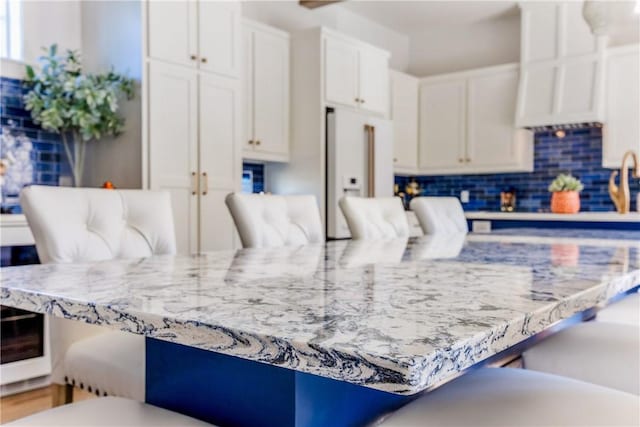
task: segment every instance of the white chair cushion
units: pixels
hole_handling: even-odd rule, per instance
[[[448,233],[464,233],[468,232],[468,226],[461,203],[456,197],[417,197],[412,199],[410,206],[412,211],[414,211],[422,229],[425,234]]]
[[[571,327],[551,336],[523,353],[524,368],[528,369],[560,375],[640,395],[640,328],[636,326],[610,323],[588,322]]]
[[[587,383],[546,374],[517,369],[501,368],[484,368],[467,374],[419,398],[415,401],[400,409],[380,425],[386,427],[472,426],[508,426],[512,427],[527,426],[631,426],[640,423],[640,402],[638,398],[630,394]]]
[[[290,196],[230,193],[225,200],[233,218],[244,248],[261,248],[300,245],[323,242],[324,238],[318,206],[315,197],[307,195]]]
[[[213,426],[202,421],[154,406],[117,397],[105,397],[86,400],[77,403],[61,406],[32,415],[6,424],[6,426],[17,427],[68,427],[72,426],[85,427],[168,427]]]
[[[117,331],[111,331],[75,342],[68,348],[64,361],[64,370],[68,383],[80,386],[85,390],[103,395],[117,396],[129,398],[143,402],[145,398],[145,340],[143,336]]]
[[[634,293],[626,296],[621,300],[610,305],[597,313],[596,320],[599,322],[606,322],[611,323],[626,324],[640,327],[640,293]]]
[[[37,186],[30,186],[21,191],[20,202],[34,237],[38,254],[42,263],[61,263],[103,260],[118,258],[146,257],[155,254],[175,254],[175,239],[170,197],[168,193],[137,190],[115,190]]]
[[[400,199],[396,197],[366,198],[353,197],[344,197],[338,202],[342,212],[345,217],[353,239],[380,239],[403,238],[409,236],[409,227],[406,213]]]

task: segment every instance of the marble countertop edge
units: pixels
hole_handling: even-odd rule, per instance
[[[270,336],[263,333],[234,329],[192,320],[184,320],[140,312],[130,309],[123,310],[113,306],[89,303],[79,300],[14,288],[2,287],[0,297],[1,302],[16,306],[12,301],[20,301],[20,308],[37,312],[120,330],[162,340],[195,347],[272,365],[359,384],[367,387],[397,394],[410,395],[424,391],[450,379],[465,370],[507,349],[522,336],[533,336],[552,326],[559,321],[591,308],[605,305],[612,297],[640,285],[640,269],[622,275],[604,279],[600,283],[578,292],[566,299],[545,304],[534,311],[494,326],[490,329],[469,337],[448,348],[438,350],[431,354],[399,357],[395,354],[392,360],[384,355],[370,352],[350,351],[287,338]],[[268,357],[270,353],[256,352],[255,346],[266,348],[270,346],[284,347],[291,356],[288,360],[275,360]],[[235,341],[230,346],[224,343],[229,333],[239,337],[247,344],[241,348]],[[368,370],[376,373],[376,377],[372,378],[359,373]],[[338,367],[343,364],[349,366],[350,376]],[[330,361],[329,366],[322,366],[319,361]],[[379,375],[385,375],[395,380],[387,381]]]

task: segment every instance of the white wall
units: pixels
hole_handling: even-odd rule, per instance
[[[23,23],[23,59],[27,62],[34,62],[42,53],[42,47],[47,47],[56,42],[60,49],[82,49],[81,24],[81,5],[79,0],[67,0],[65,1],[22,1]]]
[[[298,1],[288,0],[286,1],[248,1],[242,3],[243,16],[289,32],[294,32],[309,28],[321,26],[328,27],[389,51],[391,53],[390,68],[401,71],[406,71],[409,64],[409,37],[387,28],[377,23],[336,5],[327,6],[312,10],[299,6]]]
[[[409,73],[419,77],[464,70],[513,62],[520,62],[520,16],[516,15],[475,24],[470,24],[457,27],[449,25],[437,26],[431,26],[423,31],[411,34],[410,43],[410,63],[408,69]]]
[[[57,43],[61,52],[67,49],[81,49],[82,45],[80,12],[81,4],[79,0],[70,0],[66,1],[22,1],[22,22],[24,38],[23,38],[22,61],[16,61],[3,58],[0,62],[0,76],[20,79],[24,77],[24,63],[34,64],[43,53],[42,47],[49,47],[52,43]]]
[[[110,180],[119,188],[142,188],[142,150],[141,139],[142,121],[140,83],[142,76],[142,28],[141,4],[137,1],[113,1],[103,0],[83,2],[81,10],[84,67],[87,72],[106,72],[112,67],[119,73],[123,73],[136,80],[136,97],[130,101],[122,101],[119,113],[126,119],[123,133],[117,137],[106,137],[98,141],[91,141],[87,148],[83,186],[100,186],[105,180]]]

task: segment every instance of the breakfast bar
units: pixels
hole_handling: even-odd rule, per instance
[[[532,233],[453,236],[435,236],[374,242],[340,241],[296,247],[213,252],[197,256],[165,256],[89,263],[37,265],[2,269],[0,304],[146,336],[146,401],[220,425],[254,425],[308,426],[335,425],[365,425],[488,360],[545,333],[567,319],[577,319],[640,286],[640,232],[570,231],[549,233]]]

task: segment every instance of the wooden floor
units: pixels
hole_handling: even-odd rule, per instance
[[[0,424],[5,423],[51,408],[53,386],[50,386],[0,398]],[[95,395],[76,388],[74,391],[74,401],[78,401],[96,397]]]

